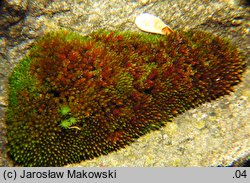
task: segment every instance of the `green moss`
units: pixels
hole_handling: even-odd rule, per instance
[[[31,75],[29,70],[30,62],[29,58],[24,58],[16,68],[9,79],[10,88],[9,95],[9,103],[10,101],[9,105],[17,106],[18,104],[17,97],[18,93],[22,91],[25,87],[29,92],[33,93],[34,92],[34,88],[36,83],[36,79],[32,76]]]
[[[202,31],[177,32],[167,36],[129,32],[111,32],[102,30],[85,36],[63,30],[49,33],[37,41],[25,59],[21,61],[14,70],[9,80],[9,103],[6,120],[10,153],[15,162],[24,166],[61,166],[100,156],[124,147],[143,135],[162,126],[171,121],[174,116],[196,106],[230,93],[241,80],[245,65],[237,49],[230,42]]]
[[[69,106],[62,106],[60,109],[61,116],[62,115],[66,115],[71,111]]]
[[[133,78],[130,73],[126,72],[125,72],[123,73],[122,73],[118,76],[117,77],[118,81],[117,82],[116,89],[118,92],[119,93],[122,95],[127,94],[133,91]]]
[[[77,123],[77,119],[73,117],[69,117],[71,118],[66,119],[62,121],[61,121],[60,125],[62,128],[69,129],[71,127],[73,127],[71,126]]]

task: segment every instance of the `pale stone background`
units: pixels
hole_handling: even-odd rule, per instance
[[[53,0],[2,0],[0,4],[0,120],[0,166],[13,166],[12,162],[6,155],[6,131],[4,121],[4,115],[7,105],[6,84],[8,76],[15,65],[27,52],[36,38],[42,36],[45,32],[59,28],[67,28],[85,35],[100,28],[112,30],[128,30],[139,31],[134,24],[135,16],[143,12],[147,12],[160,17],[174,30],[181,29],[187,30],[194,29],[202,29],[229,39],[242,50],[244,56],[249,55],[249,39],[250,23],[249,8],[247,1],[227,0],[215,0],[211,1],[205,0],[198,1],[194,0],[110,0],[70,0],[66,1]],[[247,58],[248,66],[247,70],[244,74],[243,82],[236,87],[236,91],[229,96],[226,96],[191,110],[177,117],[160,130],[152,132],[140,138],[135,142],[123,149],[98,158],[68,166],[127,166],[132,167],[137,166],[141,167],[154,166],[227,166],[235,162],[245,161],[250,155],[250,85],[249,58]]]

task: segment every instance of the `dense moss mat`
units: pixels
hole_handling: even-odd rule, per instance
[[[8,134],[9,153],[16,163],[25,166],[61,166],[100,156],[123,147],[149,131],[158,129],[167,122],[171,121],[174,116],[205,102],[210,101],[233,91],[233,86],[240,82],[245,65],[237,49],[227,41],[202,31],[182,32],[177,32],[168,36],[154,35],[144,33],[99,31],[85,37],[69,31],[63,30],[47,34],[38,40],[25,58],[17,65],[9,79],[9,104],[6,119]]]

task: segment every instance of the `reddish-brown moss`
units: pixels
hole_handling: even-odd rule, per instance
[[[18,65],[10,79],[10,105],[7,113],[8,139],[11,155],[16,162],[26,166],[59,166],[95,157],[124,147],[135,139],[151,130],[159,129],[166,122],[171,121],[172,117],[200,104],[230,93],[235,85],[240,82],[242,73],[244,69],[244,64],[236,48],[232,46],[229,42],[205,32],[200,31],[188,32],[176,32],[166,37],[158,35],[151,35],[143,33],[120,32],[97,32],[85,37],[66,31],[60,31],[47,34],[37,42],[30,52],[27,58]]]

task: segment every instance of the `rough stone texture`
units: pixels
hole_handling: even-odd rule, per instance
[[[36,0],[32,1],[26,0],[2,0],[0,4],[0,120],[0,166],[13,166],[13,162],[6,155],[6,131],[4,123],[4,115],[7,105],[7,78],[15,65],[27,52],[36,38],[40,37],[46,32],[60,28],[70,29],[85,35],[97,29],[122,30],[128,30],[139,31],[134,24],[135,16],[143,12],[148,12],[160,17],[174,29],[203,29],[229,39],[236,44],[245,56],[249,55],[249,34],[250,28],[247,1],[219,0],[210,1],[180,0],[127,0],[71,0],[67,1]],[[249,58],[248,67],[244,75],[243,81],[230,96],[226,96],[191,110],[177,117],[160,130],[152,132],[140,138],[136,142],[117,152],[91,160],[68,166],[168,166],[227,166],[239,160],[249,159],[250,153],[250,90]]]

